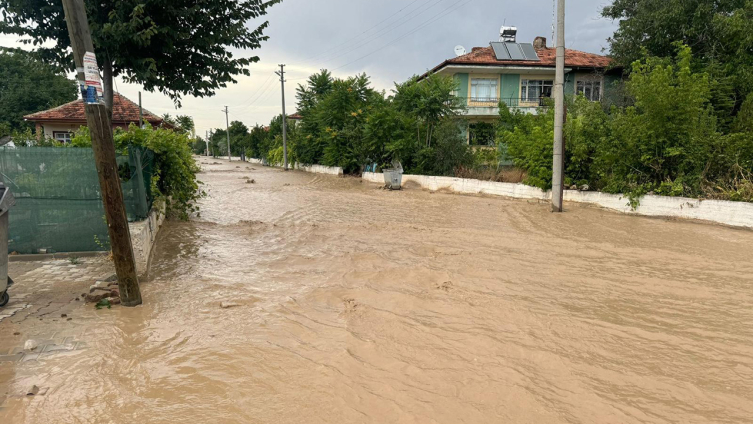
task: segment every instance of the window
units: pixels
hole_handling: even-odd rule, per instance
[[[471,78],[471,98],[475,101],[483,101],[496,100],[498,96],[498,79],[484,78]]]
[[[576,95],[583,95],[587,99],[591,101],[601,101],[601,81],[577,81],[576,88]]]
[[[53,131],[53,139],[59,142],[64,143],[66,144],[71,142],[71,139],[73,135],[71,132],[57,131]]]
[[[525,102],[540,102],[542,98],[548,98],[552,97],[553,85],[553,80],[522,80],[521,85],[521,100]]]

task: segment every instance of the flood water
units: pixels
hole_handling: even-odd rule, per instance
[[[82,306],[79,318],[90,348],[32,363],[3,364],[12,390],[39,379],[51,389],[40,402],[9,399],[1,422],[37,423],[582,423],[753,423],[753,232],[698,223],[631,217],[571,204],[561,216],[549,213],[548,205],[534,202],[427,192],[414,188],[392,193],[354,178],[337,178],[202,158],[208,197],[201,202],[201,215],[188,222],[169,221],[160,234],[148,281],[142,283],[144,306],[99,311]]]

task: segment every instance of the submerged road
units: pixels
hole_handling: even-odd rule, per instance
[[[142,283],[145,306],[98,311],[83,305],[73,319],[88,348],[31,362],[0,363],[0,380],[13,393],[32,383],[50,388],[48,393],[33,400],[8,397],[0,422],[225,423],[753,423],[753,232],[697,223],[626,216],[569,204],[567,214],[551,215],[548,204],[427,192],[409,187],[401,192],[385,191],[354,178],[336,178],[202,158],[202,179],[209,196],[201,201],[201,215],[187,222],[169,221],[161,232],[147,282]]]

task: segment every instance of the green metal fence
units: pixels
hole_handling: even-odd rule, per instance
[[[9,237],[9,252],[25,253],[54,252],[74,252],[108,250],[109,246],[99,183],[92,150],[83,148],[22,147],[18,148],[0,148],[0,178],[12,191],[16,199],[16,206],[10,210]],[[139,148],[130,148],[117,156],[117,160],[128,217],[130,221],[147,218],[153,196],[150,189],[154,163],[154,152]]]

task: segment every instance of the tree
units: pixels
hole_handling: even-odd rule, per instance
[[[180,130],[188,134],[193,134],[195,127],[194,121],[192,117],[185,115],[177,115],[175,120]]]
[[[179,105],[183,94],[198,97],[211,96],[218,89],[235,82],[238,75],[250,75],[247,65],[259,61],[258,57],[236,57],[230,49],[257,49],[269,37],[262,35],[269,22],[264,22],[254,28],[250,22],[266,15],[268,8],[282,0],[249,0],[227,1],[195,0],[84,0],[99,65],[102,71],[106,105],[112,112],[113,78],[120,75],[128,82],[142,84],[147,91],[159,91],[169,96]],[[36,46],[41,58],[68,71],[74,70],[69,37],[64,17],[62,3],[58,0],[0,0],[0,7],[3,16],[0,22],[0,33],[23,36],[22,42]]]
[[[405,113],[414,115],[426,127],[425,136],[425,145],[430,148],[434,128],[445,118],[457,116],[464,107],[462,100],[453,94],[457,87],[457,83],[450,77],[437,74],[433,74],[420,81],[417,76],[401,84],[397,84],[394,93],[394,101],[398,109]],[[417,130],[417,139],[422,139],[420,126]]]
[[[646,55],[664,58],[672,58],[678,42],[691,47],[696,67],[703,66],[716,83],[712,88],[712,101],[722,122],[731,121],[730,116],[737,111],[749,93],[753,92],[753,14],[753,1],[747,0],[613,0],[612,4],[603,9],[602,16],[619,21],[619,28],[609,40],[611,54],[619,64],[627,68],[635,61],[642,59]]]
[[[13,131],[21,131],[31,128],[31,124],[24,121],[23,116],[32,113],[52,108],[77,99],[77,85],[57,69],[41,62],[31,53],[19,50],[0,50],[0,136],[6,135]]]

